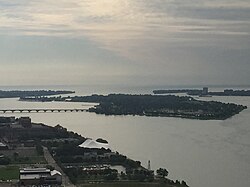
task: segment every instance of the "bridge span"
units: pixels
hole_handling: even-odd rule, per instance
[[[48,109],[0,109],[0,113],[39,113],[54,112],[59,112],[57,113],[62,112],[85,112],[88,110],[86,109],[66,109],[60,108],[58,109],[52,108]]]

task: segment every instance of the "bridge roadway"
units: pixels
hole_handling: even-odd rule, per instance
[[[65,109],[61,108],[57,109],[54,108],[50,109],[0,109],[0,113],[29,113],[34,112],[32,113],[37,113],[41,112],[39,113],[54,112],[84,112],[88,110],[86,109]]]

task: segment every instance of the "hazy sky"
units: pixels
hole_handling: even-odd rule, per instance
[[[222,84],[249,84],[250,76],[250,0],[244,0],[62,0],[58,1],[44,0],[0,0],[0,85],[91,84],[168,85],[180,85],[197,84],[201,85]]]

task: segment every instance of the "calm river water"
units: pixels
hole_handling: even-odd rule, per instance
[[[82,113],[43,113],[21,114],[15,114],[16,117],[23,116],[30,116],[34,122],[42,122],[48,125],[54,126],[59,124],[86,137],[98,138],[101,137],[108,140],[112,148],[136,160],[140,160],[144,166],[147,166],[147,161],[150,160],[152,169],[156,169],[160,167],[164,167],[168,169],[170,173],[169,178],[184,180],[192,187],[229,187],[242,186],[246,187],[250,185],[250,102],[250,97],[213,97],[211,98],[201,98],[208,100],[216,100],[226,102],[230,102],[247,105],[249,108],[234,117],[224,121],[206,121],[161,117],[120,116],[107,116],[84,112]],[[0,99],[0,108],[77,108],[86,108],[90,106],[81,103],[45,103],[21,102],[16,99]],[[150,93],[149,88],[135,89],[117,89],[103,90],[98,87],[94,89],[79,87],[65,89],[77,90],[77,94],[108,93],[115,92],[146,93]],[[3,114],[6,116],[13,116],[13,114]]]

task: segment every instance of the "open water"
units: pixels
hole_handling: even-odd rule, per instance
[[[185,180],[191,187],[231,187],[240,186],[245,187],[250,186],[250,97],[213,97],[211,98],[196,98],[206,100],[216,100],[226,102],[231,102],[248,106],[248,109],[233,117],[224,121],[216,120],[205,121],[186,119],[159,117],[123,116],[107,116],[84,112],[82,113],[48,113],[14,114],[16,117],[23,116],[30,116],[34,122],[42,122],[48,125],[53,126],[59,124],[86,137],[98,138],[100,137],[108,140],[113,149],[136,160],[140,160],[145,167],[150,159],[152,169],[156,169],[163,166],[169,170],[169,177],[173,179]],[[21,102],[15,99],[0,99],[0,108],[57,108],[85,108],[90,107],[82,103],[57,103],[53,102],[49,103]],[[100,87],[87,87],[74,86],[70,87],[54,87],[54,89],[65,89],[76,90],[79,95],[85,95],[95,93],[151,93],[153,88],[114,88],[104,89]],[[38,89],[35,87],[16,87],[16,89]],[[2,114],[6,116],[13,116],[13,114]],[[15,89],[6,87],[0,89]]]

